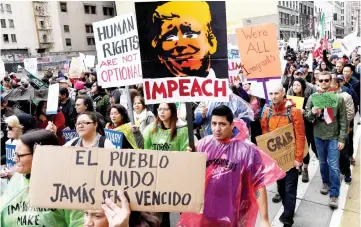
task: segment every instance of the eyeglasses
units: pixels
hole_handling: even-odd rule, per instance
[[[80,127],[78,126],[83,126],[88,125],[93,123],[95,122],[78,122],[77,121],[76,126]]]
[[[160,112],[165,112],[171,110],[168,108],[158,108],[157,111]]]
[[[32,155],[32,153],[22,154],[20,154],[14,153],[14,155],[12,159],[14,160],[12,161],[18,161],[19,162],[21,157],[28,156],[28,155]]]
[[[330,81],[331,80],[327,79],[322,80],[324,79],[319,79],[319,83],[324,83],[322,82],[329,83]]]

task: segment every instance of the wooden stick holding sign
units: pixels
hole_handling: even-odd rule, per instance
[[[194,137],[193,120],[193,114],[192,103],[188,102],[186,102],[186,114],[188,130],[188,140],[189,144],[188,146],[192,149],[192,153],[193,152],[197,151],[195,149]]]

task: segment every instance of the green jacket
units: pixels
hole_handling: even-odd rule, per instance
[[[336,139],[340,142],[344,143],[347,137],[348,127],[346,109],[345,103],[342,97],[338,96],[338,103],[336,108],[332,108],[332,111],[334,119],[329,125],[324,120],[320,119],[316,115],[312,113],[312,107],[314,107],[312,102],[312,98],[314,94],[312,94],[308,100],[306,106],[305,116],[307,120],[314,123],[314,136],[324,140]]]
[[[188,144],[188,129],[186,123],[178,119],[177,124],[177,133],[175,138],[171,142],[170,137],[170,129],[164,130],[158,126],[156,131],[154,134],[153,130],[155,126],[155,121],[146,127],[142,133],[144,138],[144,149],[152,150],[169,151],[186,151]]]
[[[16,173],[11,179],[4,194],[0,198],[0,208],[1,214],[0,227],[18,227],[22,226],[31,227],[82,227],[84,224],[84,215],[83,211],[54,209],[36,208],[30,206],[29,201],[29,185],[30,181],[24,177],[24,175]]]

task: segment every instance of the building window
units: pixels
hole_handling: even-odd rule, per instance
[[[298,16],[296,16],[296,24],[298,24],[299,23],[298,18]]]
[[[64,25],[64,32],[68,32],[66,33],[70,32],[69,25]]]
[[[40,26],[43,30],[45,27],[45,22],[43,21],[38,21],[40,22]]]
[[[85,14],[96,14],[96,6],[88,5],[84,5],[84,10]]]
[[[67,12],[67,3],[65,2],[60,2],[60,6],[61,12]]]
[[[86,33],[93,33],[93,29],[92,25],[86,25],[88,24],[85,25]]]
[[[114,16],[114,8],[110,7],[103,7],[103,14],[106,16]]]
[[[9,42],[9,38],[8,34],[3,34],[3,39],[5,43],[8,43]]]
[[[66,42],[66,46],[71,46],[71,39],[70,38],[66,38],[65,40]]]
[[[14,23],[13,19],[9,19],[9,28],[14,28]]]
[[[286,1],[286,7],[289,7],[288,1]]]
[[[12,13],[11,6],[10,4],[6,4],[6,10],[8,13]]]
[[[94,37],[87,37],[87,44],[91,46],[95,45],[95,41]]]
[[[282,12],[279,12],[279,23],[282,24],[283,24],[282,16]]]
[[[44,33],[43,37],[43,41],[45,44],[48,40],[47,34],[46,36]]]
[[[5,19],[1,19],[1,26],[2,28],[6,28],[6,20]]]
[[[4,11],[2,2],[0,5],[0,10],[2,14]]]

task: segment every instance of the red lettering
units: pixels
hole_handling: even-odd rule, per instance
[[[108,77],[107,72],[106,74],[106,70],[105,70],[101,72],[101,77],[104,82],[107,82],[109,78]],[[105,78],[104,76],[105,74]]]
[[[158,86],[157,82],[155,82],[153,83],[152,92],[152,99],[155,100],[157,99],[156,95],[158,94],[163,95],[163,98],[167,98],[167,95],[165,86],[163,82],[160,82],[160,85]]]
[[[168,93],[168,97],[171,98],[173,97],[173,92],[177,90],[178,89],[178,85],[176,81],[172,80],[168,80],[170,81],[167,81],[167,87]]]
[[[212,80],[210,79],[205,80],[202,84],[202,89],[203,93],[207,96],[213,96],[213,94],[207,91],[206,86],[208,84],[212,84]]]
[[[200,86],[197,79],[195,79],[191,90],[191,94],[189,94],[193,97],[197,95],[195,95],[196,91],[198,94],[197,96],[203,96],[201,87]]]
[[[108,71],[107,69],[108,79],[109,77],[109,82],[113,81],[111,79],[111,78],[113,75],[113,71],[114,70],[110,69]]]
[[[217,97],[222,96],[222,97],[226,96],[226,94],[227,86],[226,81],[222,81],[216,80],[214,86],[215,97]],[[221,82],[221,86],[219,86],[219,82]],[[219,95],[220,91],[223,94]]]
[[[146,99],[148,99],[149,101],[150,97],[150,82],[149,81],[145,81],[144,83],[144,87],[146,95]]]
[[[105,60],[101,62],[100,67],[101,68],[103,66],[112,66],[117,65],[117,60],[115,57],[114,59],[108,60],[105,61]]]
[[[188,90],[189,88],[188,86],[190,82],[190,79],[180,79],[179,82],[179,92],[180,96],[189,96],[190,94]]]

